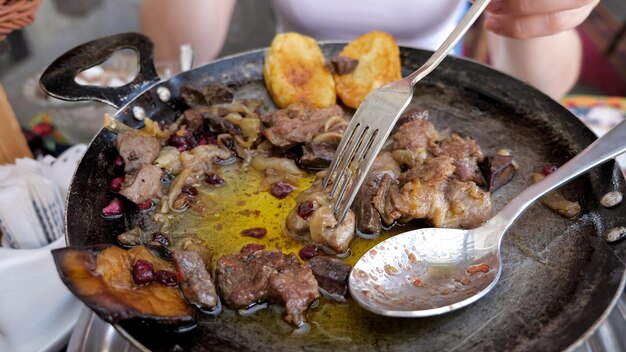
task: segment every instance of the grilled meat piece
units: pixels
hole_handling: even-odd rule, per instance
[[[120,155],[124,160],[125,164],[124,169],[127,173],[134,171],[143,164],[151,164],[158,155],[160,148],[160,144],[159,139],[137,130],[131,130],[129,131],[120,132],[117,136],[115,144]]]
[[[445,193],[445,199],[448,204],[448,209],[440,223],[434,223],[439,227],[447,227],[474,228],[483,224],[491,215],[491,206],[490,193],[482,190],[473,182],[463,182],[456,180],[451,180],[446,184]]]
[[[399,194],[399,181],[388,174],[385,174],[382,178],[374,196],[371,201],[371,204],[378,213],[383,224],[390,227],[396,220],[400,218],[401,214],[397,211],[398,207],[395,203],[397,194]]]
[[[455,171],[454,160],[447,155],[428,159],[423,164],[417,165],[400,176],[401,187],[397,189],[392,187],[385,205],[385,212],[409,219],[423,219],[437,227],[453,227],[472,228],[480,225],[489,217],[491,210],[491,205],[489,193],[483,191],[472,181],[463,182],[451,177]]]
[[[381,152],[376,158],[353,203],[351,208],[355,212],[356,220],[356,228],[360,233],[371,234],[379,233],[382,228],[381,217],[373,202],[375,197],[382,190],[380,189],[383,178],[388,177],[392,180],[397,179],[401,172],[399,165],[394,160],[389,152]]]
[[[187,110],[184,113],[183,123],[186,125],[188,130],[195,131],[204,126],[211,133],[216,134],[229,133],[233,135],[241,135],[241,128],[223,117],[215,113],[215,109],[209,106],[201,105],[202,106],[197,106]]]
[[[340,75],[349,74],[355,71],[359,61],[356,59],[351,58],[337,55],[327,62],[325,66],[334,74]]]
[[[400,126],[397,131],[393,136],[392,150],[403,149],[411,150],[415,151],[421,149],[427,149],[435,144],[439,135],[434,126],[427,120],[416,119],[408,122]]]
[[[314,211],[310,217],[310,240],[314,243],[328,248],[337,253],[345,253],[349,248],[349,244],[354,237],[355,229],[355,217],[353,211],[349,210],[343,222],[339,224],[331,208],[331,205],[327,204],[322,206]]]
[[[318,142],[311,142],[303,145],[302,149],[303,153],[300,159],[300,163],[304,166],[317,169],[328,168],[335,154],[336,150],[336,146],[328,143]]]
[[[164,171],[158,167],[151,164],[142,164],[139,168],[128,174],[126,176],[122,185],[119,193],[134,203],[139,204],[144,202],[154,197],[161,197],[161,179]]]
[[[220,258],[217,263],[217,282],[220,294],[225,304],[232,308],[244,308],[254,303],[262,301],[267,301],[279,303],[285,306],[286,310],[285,320],[297,326],[305,323],[304,312],[312,301],[319,297],[318,285],[310,268],[300,265],[295,255],[291,254],[286,255],[277,250],[268,251],[264,250],[241,253],[237,255],[226,255]]]
[[[515,168],[512,163],[514,158],[510,156],[493,155],[485,158],[482,164],[480,165],[486,180],[486,186],[488,191],[493,192],[509,182],[510,182],[513,177],[515,172]]]
[[[463,138],[454,132],[450,137],[444,140],[437,146],[431,148],[431,152],[436,156],[446,155],[454,159],[455,170],[454,175],[461,181],[473,181],[477,184],[483,184],[484,180],[477,164],[483,161],[484,156],[480,148],[474,140],[470,138]]]
[[[417,108],[411,108],[403,112],[396,123],[394,133],[398,128],[406,123],[416,120],[427,120],[429,115],[428,110],[424,110]]]
[[[232,90],[225,85],[217,82],[213,82],[205,86],[203,90],[203,94],[206,101],[207,105],[220,104],[230,103],[233,101],[234,93]]]
[[[342,297],[346,295],[348,290],[347,285],[347,279],[351,269],[350,265],[338,259],[326,256],[315,256],[308,261],[308,264],[312,271],[318,283],[319,287],[325,290],[330,294]]]
[[[262,116],[261,120],[270,126],[263,131],[264,136],[269,140],[272,145],[283,148],[291,147],[298,144],[311,142],[313,138],[318,134],[332,130],[328,123],[332,118],[337,118],[343,120],[343,110],[338,105],[334,105],[328,108],[319,109],[315,109],[299,104],[293,104],[287,108]]]
[[[204,124],[205,119],[204,115],[208,113],[208,108],[201,105],[184,111],[183,116],[183,124],[186,125],[187,130],[191,131],[195,131],[202,127]]]
[[[210,275],[206,268],[206,264],[198,253],[194,251],[189,251],[173,249],[171,252],[172,259],[175,266],[180,287],[186,299],[191,303],[202,309],[211,310],[218,306],[219,299]]]

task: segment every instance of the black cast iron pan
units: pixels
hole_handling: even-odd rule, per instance
[[[585,213],[573,220],[564,219],[538,204],[529,209],[510,230],[503,243],[503,278],[488,296],[467,308],[440,317],[417,319],[397,319],[380,317],[361,310],[342,325],[342,331],[328,331],[324,338],[313,338],[308,335],[297,336],[256,316],[242,318],[230,310],[217,317],[202,317],[196,330],[183,334],[165,333],[141,323],[120,324],[117,329],[135,344],[144,348],[166,351],[176,347],[196,351],[287,350],[291,351],[338,350],[503,351],[554,351],[572,349],[593,333],[612,308],[624,287],[626,252],[626,241],[608,244],[602,236],[607,230],[626,225],[626,204],[605,210],[598,201],[606,192],[616,190],[626,193],[626,182],[617,164],[611,162],[575,180],[560,191],[581,203]],[[492,195],[496,210],[530,184],[530,174],[549,162],[560,164],[591,143],[596,137],[579,120],[556,102],[529,86],[485,66],[455,57],[447,57],[436,70],[417,86],[413,104],[429,110],[432,121],[439,129],[447,127],[475,138],[488,155],[500,148],[509,148],[521,166],[512,182]],[[142,123],[133,117],[133,107],[142,107],[147,115],[157,120],[172,121],[185,106],[179,96],[180,87],[186,85],[198,87],[212,81],[223,82],[236,90],[236,98],[261,98],[274,108],[263,84],[262,67],[265,49],[228,57],[160,82],[152,62],[152,43],[142,35],[128,33],[104,38],[77,47],[56,60],[41,77],[41,85],[50,95],[67,100],[99,100],[120,108],[114,118],[134,127],[141,127]],[[115,235],[138,225],[149,226],[150,222],[138,213],[129,213],[117,220],[104,219],[99,214],[110,198],[107,185],[113,175],[112,166],[117,153],[113,144],[115,134],[103,128],[93,140],[79,166],[72,182],[67,208],[66,240],[72,246],[115,242]],[[124,48],[134,49],[139,55],[140,73],[133,82],[119,89],[78,86],[72,78],[80,71],[104,61],[114,52]],[[420,66],[432,53],[422,50],[401,48],[401,61],[405,75]],[[320,46],[328,59],[342,49],[344,43],[325,43]],[[158,98],[157,89],[169,89],[172,98],[164,102]],[[356,330],[366,330],[366,334],[355,334]]]

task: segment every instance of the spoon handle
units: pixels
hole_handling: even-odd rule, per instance
[[[618,156],[626,151],[626,119],[611,130],[595,141],[581,152],[562,166],[539,182],[532,185],[523,191],[506,205],[495,217],[488,221],[486,225],[494,225],[500,227],[499,232],[502,236],[518,217],[532,204],[541,197],[551,191],[593,168]]]

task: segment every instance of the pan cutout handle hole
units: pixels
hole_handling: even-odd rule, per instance
[[[104,62],[81,71],[75,76],[74,81],[80,85],[104,87],[118,87],[123,86],[129,83],[137,76],[139,69],[139,58],[137,53],[131,49],[123,49],[116,52]]]

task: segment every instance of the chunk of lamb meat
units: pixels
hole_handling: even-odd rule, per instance
[[[303,145],[302,149],[303,153],[300,159],[300,163],[304,166],[311,168],[318,168],[316,169],[328,168],[335,154],[337,146],[328,143],[318,142],[312,142],[307,144]]]
[[[134,203],[139,204],[144,202],[154,197],[161,197],[161,179],[164,171],[158,167],[151,164],[142,164],[139,168],[126,175],[126,176],[119,192],[122,195]]]
[[[298,104],[294,104],[284,109],[262,116],[261,120],[270,126],[263,131],[263,134],[270,143],[276,147],[285,148],[291,147],[301,143],[307,143],[312,141],[313,137],[321,133],[332,129],[332,122],[336,120],[337,122],[345,121],[343,111],[337,104],[328,108],[319,109],[315,109]]]
[[[206,268],[206,264],[198,253],[194,251],[186,251],[173,249],[171,252],[173,262],[175,266],[180,287],[183,294],[189,302],[204,310],[212,310],[218,307],[219,299],[214,285],[211,276]]]
[[[149,135],[141,131],[135,130],[120,132],[117,136],[115,144],[118,151],[125,163],[124,170],[128,173],[133,171],[140,167],[143,164],[151,164],[158,155],[160,148],[160,142],[158,138]]]
[[[241,128],[223,117],[215,113],[215,108],[203,105],[201,106],[197,106],[187,110],[184,113],[183,123],[186,125],[188,130],[195,131],[201,127],[206,126],[209,132],[216,134],[229,133],[232,135],[241,135]]]
[[[389,152],[381,152],[375,159],[369,172],[357,194],[351,208],[355,212],[356,220],[356,228],[360,233],[367,234],[375,234],[380,232],[382,228],[381,217],[373,202],[375,197],[381,190],[381,185],[384,178],[388,176],[392,180],[397,179],[401,172],[400,168]]]
[[[440,225],[442,227],[476,228],[481,225],[491,217],[491,206],[490,193],[482,190],[473,182],[463,182],[456,180],[450,180],[446,185],[445,194],[445,198],[448,204],[448,210]]]
[[[308,261],[308,265],[311,269],[320,288],[325,290],[330,296],[332,298],[339,301],[345,301],[345,297],[347,293],[347,280],[351,269],[350,265],[338,259],[326,256],[317,256],[312,258]]]
[[[396,204],[396,197],[399,193],[399,181],[386,173],[381,180],[378,188],[377,189],[371,202],[373,207],[378,213],[383,224],[390,227],[394,222],[400,218],[402,214],[398,210],[398,208],[403,206]],[[401,202],[402,198],[399,199]]]
[[[329,190],[321,190],[321,178],[315,182],[311,188],[301,193],[296,199],[297,203],[295,207],[289,213],[286,220],[286,228],[288,235],[302,241],[317,245],[329,252],[344,253],[349,247],[350,242],[354,238],[355,224],[355,218],[353,210],[349,210],[346,218],[343,223],[336,227],[337,221],[331,209],[326,195]]]
[[[435,144],[439,136],[439,134],[433,125],[427,120],[416,119],[401,125],[393,136],[392,150],[405,149],[415,151],[421,149],[427,149]]]
[[[276,250],[269,251],[259,250],[251,253],[234,255],[226,255],[220,258],[217,263],[217,282],[220,294],[225,304],[234,309],[246,308],[252,304],[263,301],[275,302],[284,305],[286,309],[285,320],[297,326],[302,325],[305,321],[304,313],[310,304],[319,297],[319,288],[311,269],[300,265],[295,255],[291,254],[286,255]]]
[[[483,162],[484,156],[478,144],[472,138],[463,138],[454,132],[450,137],[444,140],[438,145],[431,148],[431,152],[436,156],[446,155],[454,159],[455,170],[454,175],[461,181],[473,181],[477,184],[482,185],[484,180],[479,168],[479,163]]]
[[[349,210],[343,222],[339,224],[331,208],[331,205],[327,204],[322,206],[314,211],[310,218],[310,240],[323,248],[339,254],[344,253],[349,249],[349,245],[354,237],[355,231],[355,216],[353,211]]]
[[[396,218],[415,219],[423,219],[437,227],[451,227],[472,228],[480,225],[489,217],[491,210],[491,205],[489,193],[483,191],[472,181],[463,182],[451,177],[455,170],[453,159],[447,156],[442,156],[434,158],[427,159],[425,163],[414,167],[401,175],[399,179],[402,184],[400,187],[391,187],[383,210]]]
[[[405,111],[399,118],[392,133],[395,133],[399,127],[411,121],[418,120],[427,120],[429,116],[428,111],[417,108],[410,108]]]

